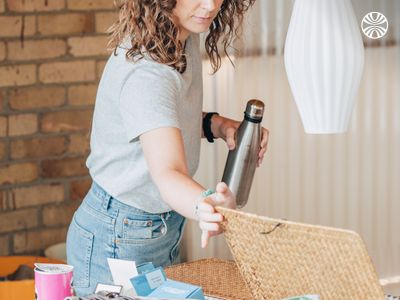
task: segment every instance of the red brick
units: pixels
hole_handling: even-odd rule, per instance
[[[66,152],[66,137],[49,137],[47,138],[40,138],[17,140],[12,140],[10,144],[10,151],[12,159],[30,158],[37,158],[53,156],[60,155]]]
[[[68,2],[68,9],[73,10],[84,10],[103,9],[113,9],[114,5],[112,0],[67,0]]]
[[[61,14],[54,14],[42,15],[38,16],[38,32],[43,35],[64,35],[75,34],[90,33],[94,32],[94,15],[91,13],[65,13]]]
[[[72,37],[68,39],[69,53],[75,57],[88,56],[97,56],[102,55],[104,56],[110,53],[106,50],[107,46],[108,36],[92,36],[90,37],[86,36],[84,37]]]
[[[53,112],[49,112],[44,114],[41,120],[41,131],[46,132],[70,132],[86,130],[90,129],[93,110],[84,109],[86,110]]]
[[[71,105],[93,105],[95,102],[97,89],[97,85],[93,84],[88,84],[86,85],[82,85],[70,86],[68,90],[68,104]]]
[[[0,67],[0,87],[12,86],[16,86],[32,84],[36,82],[36,65],[17,65],[15,66],[10,66]]]
[[[0,167],[0,185],[5,184],[11,184],[28,182],[32,182],[38,178],[39,172],[38,166],[34,163],[20,163],[16,164],[12,164]]]
[[[16,115],[10,115],[8,118],[8,135],[11,136],[26,135],[36,133],[38,130],[38,119],[36,114],[20,114]]]
[[[5,59],[6,53],[5,43],[3,42],[1,42],[0,45],[0,61],[3,61]]]
[[[67,232],[67,228],[58,228],[56,229],[42,229],[37,231],[25,232],[18,233],[14,235],[13,242],[14,248],[14,252],[19,254],[24,253],[28,253],[33,251],[42,250],[50,246],[61,242],[65,242]]]
[[[4,189],[0,190],[0,211],[7,211],[16,210],[15,203],[13,196],[12,189]]]
[[[95,14],[96,32],[101,33],[106,33],[106,32],[110,27],[114,23],[118,20],[118,13],[114,12],[99,12]]]
[[[101,60],[103,61],[97,61],[96,65],[96,69],[97,79],[100,79],[102,75],[103,71],[107,61],[105,60]]]
[[[61,159],[45,160],[41,162],[42,173],[43,177],[48,178],[66,177],[86,175],[89,174],[85,163],[87,158],[83,157],[77,157],[75,158],[65,158]]]
[[[0,223],[0,233],[8,232],[25,229],[33,228],[38,225],[38,216],[37,209],[27,209],[25,210],[20,210],[11,212],[3,213],[1,214]]]
[[[2,236],[4,237],[0,237],[0,256],[5,256],[10,254],[9,249],[9,237],[7,236]]]
[[[4,95],[3,91],[0,90],[0,111],[1,113],[4,109]]]
[[[0,36],[5,37],[16,36],[20,35],[21,31],[22,17],[20,16],[0,16]]]
[[[0,142],[0,161],[5,159],[6,155],[6,151],[5,142]]]
[[[58,39],[54,39],[50,40],[32,40],[24,41],[23,46],[20,41],[8,42],[8,55],[7,59],[15,61],[30,60],[41,59],[54,58],[62,56],[66,53],[66,45],[65,41]]]
[[[11,90],[9,96],[9,105],[11,109],[18,110],[33,109],[38,108],[57,107],[63,105],[65,101],[65,89],[62,87],[31,87],[27,88],[19,88]]]
[[[21,37],[22,24],[24,26],[23,35],[25,37],[34,35],[36,32],[36,21],[35,16],[24,16],[26,17],[18,16],[0,16],[0,37]]]
[[[7,117],[4,117],[0,116],[0,137],[3,137],[7,135]]]
[[[42,64],[39,68],[39,77],[41,82],[48,83],[78,82],[93,81],[95,78],[95,62],[91,60],[87,60],[83,61],[55,62]]]
[[[18,209],[27,207],[32,206],[37,206],[52,203],[58,203],[64,201],[64,187],[60,184],[47,184],[45,185],[38,185],[27,187],[21,188],[17,188],[13,190],[13,195],[15,206]]]
[[[92,181],[89,177],[88,179],[83,179],[76,181],[72,181],[70,184],[70,196],[71,200],[81,202],[91,187]]]
[[[24,25],[23,36],[26,37],[35,35],[37,31],[36,30],[36,16],[25,16],[24,19]],[[19,38],[21,38],[21,32],[19,35]]]
[[[65,5],[64,1],[60,0],[25,0],[7,0],[8,6],[9,11],[20,12],[46,11],[54,11],[64,9]]]
[[[89,133],[87,133],[83,135],[79,134],[70,135],[70,142],[68,147],[68,151],[69,153],[78,154],[87,154],[89,151]]]
[[[43,209],[42,216],[42,221],[45,226],[49,226],[49,227],[53,226],[64,225],[69,225],[72,219],[72,217],[74,213],[77,209],[80,203],[78,202],[74,202],[67,204],[63,204],[55,206],[48,206]]]

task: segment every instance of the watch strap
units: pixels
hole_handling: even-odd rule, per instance
[[[204,136],[205,136],[208,142],[213,143],[215,138],[212,132],[211,127],[211,119],[213,115],[220,115],[216,112],[208,112],[203,118],[202,124]]]

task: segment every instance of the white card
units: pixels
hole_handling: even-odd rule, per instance
[[[130,277],[131,278],[138,275],[135,261],[130,261],[111,258],[107,258],[109,267],[112,275],[113,280],[115,285],[122,285],[122,290],[121,295],[130,296],[135,296],[136,293],[130,281]]]
[[[95,290],[95,293],[97,293],[101,291],[112,292],[120,294],[122,287],[123,286],[110,285],[106,284],[98,283]]]

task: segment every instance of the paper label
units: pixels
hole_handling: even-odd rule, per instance
[[[149,273],[145,274],[147,281],[151,290],[155,289],[161,285],[162,285],[165,280],[161,270],[156,270]]]

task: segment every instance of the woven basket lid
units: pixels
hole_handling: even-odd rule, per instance
[[[278,219],[273,219],[226,208],[218,207],[217,209],[225,218],[222,225],[226,239],[240,272],[254,299],[280,300],[287,297],[309,294],[319,294],[322,300],[370,300],[385,299],[370,257],[360,236],[356,233],[351,231],[291,222]]]

